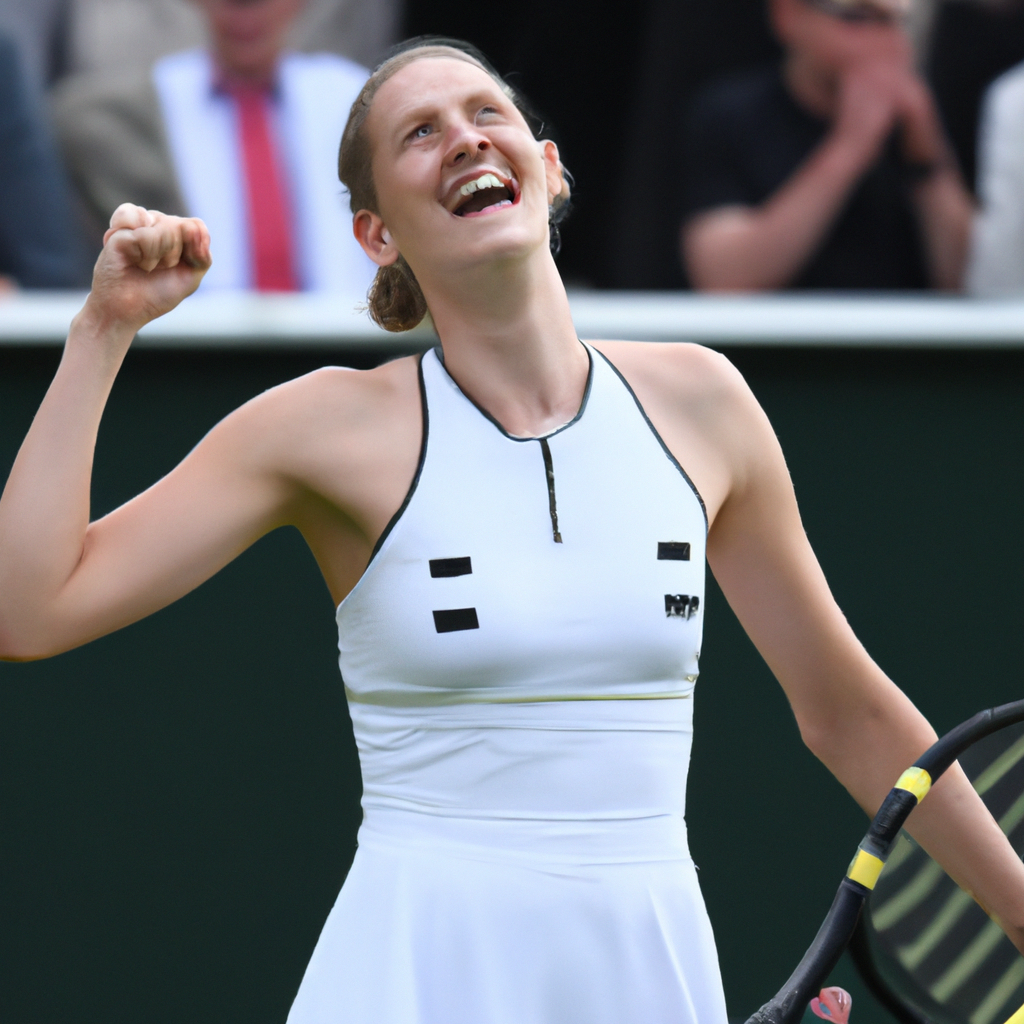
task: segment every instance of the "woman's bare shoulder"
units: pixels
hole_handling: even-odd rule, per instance
[[[404,357],[366,371],[327,366],[273,387],[250,400],[221,422],[211,434],[211,440],[234,460],[240,460],[257,469],[284,473],[312,484],[334,475],[384,468],[389,462],[404,463],[415,459],[420,440],[422,416],[416,357]]]
[[[691,408],[709,412],[716,407],[727,408],[737,403],[752,400],[749,389],[739,372],[725,356],[700,344],[621,341],[599,341],[591,343],[611,361],[643,401],[640,391],[657,398],[659,402],[683,402]]]
[[[418,356],[405,356],[366,370],[335,366],[326,366],[272,388],[261,396],[267,404],[294,413],[317,412],[337,406],[345,410],[346,417],[386,416],[393,411],[392,406],[413,400],[415,408],[419,410]]]
[[[311,428],[330,432],[372,430],[395,420],[420,419],[421,411],[417,366],[418,357],[407,356],[364,371],[335,366],[326,366],[268,389],[240,408],[235,414],[251,427],[264,426],[275,429],[288,426],[300,430]]]

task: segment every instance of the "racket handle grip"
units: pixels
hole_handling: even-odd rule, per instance
[[[839,887],[831,907],[811,944],[793,973],[777,995],[753,1014],[745,1024],[798,1024],[811,999],[817,995],[824,980],[837,963],[856,927],[869,889],[845,877]]]

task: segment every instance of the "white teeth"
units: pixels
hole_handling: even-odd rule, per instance
[[[488,172],[476,179],[466,183],[460,188],[460,194],[464,196],[469,196],[479,189],[503,187],[503,184],[497,176]]]

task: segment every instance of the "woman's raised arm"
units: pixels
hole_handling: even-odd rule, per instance
[[[126,204],[116,211],[95,269],[92,292],[72,325],[59,368],[16,459],[0,502],[0,659],[29,660],[59,653],[145,616],[192,589],[274,525],[285,500],[284,487],[261,467],[257,456],[244,457],[253,414],[243,410],[219,425],[172,474],[132,501],[90,525],[90,485],[94,448],[100,419],[115,376],[138,328],[168,311],[195,290],[210,262],[208,231],[200,220],[171,217]]]

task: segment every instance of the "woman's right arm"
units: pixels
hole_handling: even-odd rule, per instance
[[[101,415],[118,369],[138,328],[171,309],[195,290],[210,262],[208,233],[201,221],[167,216],[124,205],[115,213],[96,267],[90,297],[72,324],[60,366],[15,461],[0,502],[0,660],[30,660],[56,654],[146,616],[193,589],[280,521],[288,499],[288,485],[271,472],[254,427],[260,411],[244,408],[220,423],[172,473],[124,506],[90,524],[90,488],[94,447]]]

